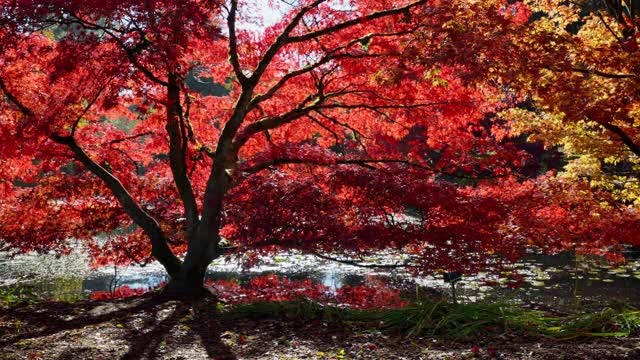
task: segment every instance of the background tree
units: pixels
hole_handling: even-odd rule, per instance
[[[531,57],[537,74],[530,74],[524,85],[530,89],[523,93],[535,102],[535,110],[511,110],[506,116],[516,120],[513,129],[518,132],[530,132],[550,146],[561,146],[569,161],[563,176],[576,180],[586,180],[596,187],[614,193],[625,205],[638,207],[640,192],[638,158],[640,154],[640,142],[638,122],[638,90],[636,32],[638,11],[636,1],[583,1],[572,3],[532,3],[532,9],[546,15],[532,22],[528,34],[529,40],[522,42],[521,47],[535,48],[537,53]],[[542,45],[549,41],[556,46]],[[533,82],[531,75],[536,76],[537,80]]]
[[[542,141],[550,148],[559,147],[566,155],[567,164],[561,175],[571,181],[587,181],[597,188],[613,193],[625,204],[637,207],[639,194],[638,171],[639,140],[637,113],[638,66],[636,53],[637,49],[638,3],[634,1],[592,0],[588,1],[534,1],[516,2],[506,5],[499,2],[489,2],[469,8],[459,3],[452,5],[458,22],[475,14],[484,14],[487,21],[475,23],[476,37],[469,34],[468,28],[443,28],[443,37],[452,38],[450,60],[465,56],[475,59],[466,65],[470,79],[478,79],[477,74],[485,74],[504,87],[506,93],[513,97],[514,105],[502,112],[501,117],[509,123],[498,129],[498,136],[503,130],[512,135],[526,134],[531,142]],[[499,13],[508,15],[519,26],[504,26]],[[500,49],[491,42],[501,44]]]

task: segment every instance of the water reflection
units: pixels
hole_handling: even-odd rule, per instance
[[[465,278],[457,285],[459,298],[468,301],[484,299],[495,301],[511,301],[563,309],[584,309],[619,302],[640,307],[640,261],[634,258],[622,267],[612,269],[599,258],[577,258],[570,254],[555,255],[532,255],[514,266],[523,276],[523,282],[518,290],[510,290],[501,285],[488,287],[486,283],[503,284],[507,281],[506,277],[482,274]],[[14,259],[0,256],[0,290],[25,298],[36,296],[59,300],[72,300],[84,297],[94,291],[111,291],[117,287],[126,285],[132,288],[152,288],[168,279],[161,267],[155,263],[143,268],[135,267],[92,270],[86,266],[86,260],[80,257],[53,259],[45,255],[25,256]],[[242,284],[246,284],[254,277],[272,274],[294,280],[310,279],[326,286],[333,291],[346,285],[391,286],[401,289],[406,298],[436,298],[449,295],[449,288],[439,276],[413,278],[400,271],[391,272],[377,271],[329,262],[297,254],[266,259],[262,265],[244,272],[238,264],[219,260],[210,267],[207,278],[213,281],[235,279]]]

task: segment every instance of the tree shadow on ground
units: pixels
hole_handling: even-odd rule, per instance
[[[378,323],[354,323],[326,317],[310,318],[277,313],[257,316],[246,314],[234,318],[217,312],[215,300],[192,303],[164,300],[153,295],[146,295],[141,297],[109,301],[82,301],[74,303],[45,303],[15,306],[8,309],[0,309],[0,358],[67,359],[155,359],[159,358],[210,359],[226,360],[240,357],[250,359],[275,358],[337,358],[341,357],[371,359],[450,357],[469,357],[471,347],[492,348],[505,358],[553,358],[556,354],[570,351],[578,358],[600,358],[623,359],[638,358],[639,338],[617,339],[584,339],[567,342],[515,333],[500,334],[496,337],[485,336],[467,341],[430,338],[408,338],[402,334],[383,330]]]
[[[94,327],[112,332],[113,338],[121,340],[122,346],[116,357],[122,359],[155,359],[161,357],[162,348],[168,344],[172,347],[192,348],[199,341],[204,348],[209,357],[219,359],[237,359],[230,348],[221,342],[221,327],[215,313],[215,306],[210,304],[201,305],[165,299],[156,295],[147,295],[135,299],[96,301],[82,301],[74,303],[46,302],[38,304],[23,304],[8,308],[0,309],[0,347],[19,347],[26,341],[77,331],[81,334],[85,334],[86,329]],[[99,354],[90,355],[92,349],[79,344],[70,348],[61,349],[49,358],[68,359],[82,357],[86,358],[103,357]],[[195,311],[197,305],[205,310]],[[99,350],[97,345],[92,351]]]
[[[20,325],[16,332],[4,333],[0,341],[0,347],[12,344],[25,339],[48,336],[63,331],[77,329],[110,321],[114,319],[125,318],[131,315],[152,309],[162,302],[158,299],[147,296],[127,301],[120,300],[110,301],[85,301],[73,303],[55,302],[47,302],[32,304],[20,304],[16,306],[0,310],[0,319],[10,320],[14,323]]]
[[[199,342],[204,348],[208,357],[222,360],[237,358],[230,348],[221,342],[222,329],[215,308],[215,303],[208,301],[189,303],[175,302],[175,308],[161,320],[156,322],[162,316],[147,316],[142,319],[143,325],[139,326],[131,322],[126,326],[129,333],[127,338],[130,345],[129,350],[121,359],[153,359],[160,358],[159,350],[162,345],[170,342],[175,352],[180,353],[180,349],[189,349]],[[188,354],[183,358],[189,358]]]

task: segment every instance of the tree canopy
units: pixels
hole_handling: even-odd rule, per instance
[[[0,234],[5,250],[69,252],[78,242],[90,252],[96,264],[159,260],[171,275],[170,292],[200,291],[207,264],[228,252],[240,254],[250,263],[256,254],[293,248],[327,257],[335,255],[357,256],[385,249],[410,254],[405,265],[417,273],[444,269],[473,272],[519,258],[530,245],[553,251],[569,249],[611,254],[623,243],[637,243],[637,183],[637,132],[634,51],[629,34],[615,40],[608,29],[613,15],[547,1],[529,4],[498,1],[304,0],[280,5],[281,19],[269,27],[261,25],[257,1],[150,1],[3,0],[0,15],[0,89],[4,97],[0,105]],[[560,146],[570,159],[563,176],[536,168],[537,156],[522,141],[522,133],[549,146]],[[632,175],[603,175],[600,170],[622,162]],[[588,168],[590,159],[603,159],[598,171]],[[617,176],[629,180],[620,189]]]

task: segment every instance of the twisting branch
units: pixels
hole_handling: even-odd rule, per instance
[[[264,93],[256,95],[252,100],[250,105],[250,109],[254,107],[258,104],[273,97],[288,81],[296,77],[309,73],[313,74],[313,70],[317,69],[321,66],[342,58],[354,59],[358,59],[378,57],[389,55],[390,54],[355,54],[343,53],[324,57],[318,61],[302,68],[288,73],[280,78],[276,84],[275,84]]]
[[[366,43],[376,37],[387,37],[404,35],[409,34],[419,28],[415,27],[409,30],[389,33],[380,33],[368,34],[352,40],[342,46],[329,50],[323,49],[328,53],[319,60],[297,70],[292,71],[281,77],[279,81],[263,94],[256,95],[252,100],[251,107],[270,98],[290,80],[298,76],[309,73],[323,65],[342,58],[359,59],[363,58],[384,56],[390,54],[362,54],[340,53],[342,51],[347,50],[358,44]]]
[[[404,268],[417,267],[407,262],[402,263],[386,264],[379,264],[375,263],[369,264],[360,262],[355,260],[347,259],[341,259],[326,255],[316,252],[311,252],[311,254],[322,259],[336,262],[348,265],[364,268],[387,268],[385,269],[393,268]]]
[[[171,276],[177,275],[182,265],[181,261],[179,260],[168,246],[166,237],[160,226],[154,218],[140,207],[136,201],[117,178],[108,171],[93,160],[88,155],[76,142],[72,136],[62,136],[55,134],[51,134],[50,139],[57,143],[67,146],[75,154],[75,159],[82,163],[88,170],[102,180],[116,198],[124,210],[138,226],[140,226],[150,239],[152,244],[152,255],[162,264],[163,264]],[[0,79],[0,87],[7,97],[11,101],[17,106],[24,116],[28,117],[32,117],[36,114],[21,102],[17,97],[8,91],[5,83]]]
[[[110,146],[110,148],[121,154],[123,156],[136,167],[136,175],[138,175],[138,176],[142,174],[142,169],[140,165],[130,154],[125,151],[114,146]]]
[[[616,33],[609,25],[606,21],[602,15],[599,10],[595,10],[594,12],[604,25],[606,28],[614,37],[618,42],[622,42],[622,40]]]
[[[311,95],[293,110],[283,115],[261,120],[246,127],[241,134],[235,135],[251,107],[259,102],[252,98],[253,90],[268,66],[281,48],[288,44],[315,39],[321,36],[349,28],[373,20],[404,13],[422,4],[426,4],[427,0],[422,0],[414,2],[402,7],[375,12],[368,15],[359,17],[300,36],[291,36],[291,33],[310,10],[316,7],[326,0],[317,0],[301,8],[264,54],[249,79],[235,105],[234,112],[223,130],[216,151],[216,160],[213,167],[233,157],[253,134],[278,127],[308,114],[317,109],[319,104],[330,97],[329,95],[322,94],[322,89],[316,94]],[[231,3],[230,15],[235,14],[236,0]],[[342,91],[333,93],[331,97],[335,97],[346,94]],[[212,169],[212,174],[219,173],[223,169]],[[286,81],[281,80],[274,91]],[[213,185],[213,181],[208,181],[208,188]],[[306,105],[310,100],[314,100],[312,104]],[[308,73],[311,70],[303,70]]]
[[[359,24],[386,17],[405,13],[413,8],[427,3],[427,0],[421,0],[409,4],[403,7],[374,12],[370,14],[349,20],[343,22],[335,25],[298,36],[289,37],[288,42],[291,43],[296,43],[314,39],[319,37],[337,32]]]
[[[242,71],[239,59],[237,41],[237,36],[235,27],[236,23],[237,5],[238,5],[237,0],[231,0],[231,4],[228,10],[227,23],[229,34],[229,50],[228,52],[229,56],[229,60],[233,68],[236,77],[239,83],[243,86],[247,86],[247,78]]]
[[[76,23],[87,29],[96,30],[101,30],[113,39],[117,44],[125,53],[130,62],[151,81],[163,86],[168,86],[168,82],[162,80],[153,74],[153,72],[139,62],[136,56],[137,52],[145,48],[148,44],[143,36],[142,38],[142,42],[131,48],[126,45],[118,36],[114,34],[114,30],[82,19],[75,14],[71,13],[70,15],[76,20],[71,22]]]
[[[338,134],[320,121],[316,118],[311,115],[307,114],[309,115],[306,115],[310,120],[318,125],[330,133],[331,133],[334,138],[335,142],[335,144],[338,144],[340,140]]]
[[[627,146],[627,148],[637,156],[640,157],[640,145],[636,144],[632,138],[620,127],[609,123],[600,123],[601,126],[618,136],[623,143]]]
[[[367,139],[367,137],[358,130],[352,126],[326,114],[319,109],[315,112],[320,115],[324,118],[337,125],[345,128],[351,131],[356,140],[363,150],[367,153],[367,148],[362,139]]]
[[[87,114],[90,109],[95,103],[114,77],[114,76],[111,77],[101,86],[96,94],[92,99],[87,105],[82,112],[76,119],[72,127],[71,132],[71,136],[73,137],[74,136],[77,129],[77,127],[82,118]]]
[[[143,262],[138,261],[136,256],[132,253],[125,247],[120,248],[125,252],[126,256],[131,260],[136,263],[136,265],[142,268],[146,267],[153,258],[153,255],[147,256]]]
[[[309,11],[318,6],[327,0],[317,0],[306,6],[302,7],[280,34],[267,50],[252,73],[251,78],[251,82],[256,85],[280,49],[292,41],[290,35],[292,31],[296,28],[302,19]]]
[[[18,99],[8,90],[4,81],[0,76],[0,88],[5,95],[9,100],[11,102],[16,106],[21,113],[27,117],[31,117],[35,115],[33,112]]]

